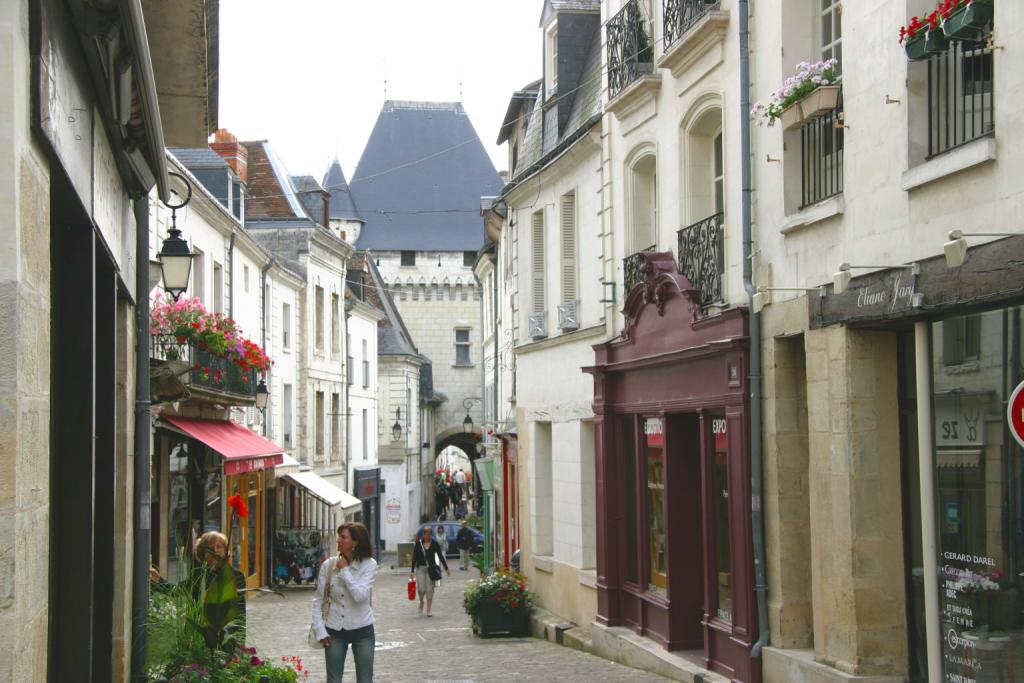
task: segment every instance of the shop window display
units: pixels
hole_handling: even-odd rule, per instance
[[[666,537],[665,516],[664,420],[660,418],[649,418],[644,421],[644,438],[646,457],[647,521],[648,538],[649,590],[664,594],[667,590]]]
[[[733,598],[732,583],[731,540],[729,516],[729,483],[727,423],[724,417],[716,417],[711,420],[714,445],[712,495],[714,550],[716,577],[715,589],[716,594],[715,617],[731,623]]]
[[[932,324],[933,409],[935,453],[936,516],[934,520],[938,542],[939,600],[944,681],[967,683],[971,682],[1020,680],[1024,667],[1024,452],[1008,431],[1005,402],[1023,377],[1020,307],[955,318]],[[951,358],[959,362],[974,361],[968,366],[950,364]]]

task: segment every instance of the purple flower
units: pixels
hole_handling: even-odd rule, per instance
[[[261,666],[264,662],[255,655],[252,655],[250,661],[250,666],[255,667]]]

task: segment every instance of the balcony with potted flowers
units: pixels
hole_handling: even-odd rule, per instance
[[[261,347],[245,337],[233,320],[223,315],[208,312],[196,297],[175,301],[169,296],[154,301],[151,310],[150,328],[151,340],[151,397],[155,403],[186,400],[214,403],[224,406],[257,407],[262,382],[257,378],[270,370],[271,361]]]
[[[910,190],[954,173],[992,161],[996,155],[994,110],[995,86],[991,37],[994,24],[994,0],[942,0],[933,10],[922,17],[915,16],[905,25],[900,27],[898,37],[908,59],[908,82],[920,86],[911,89],[910,99],[911,141],[911,163],[902,180],[903,189]]]
[[[799,192],[794,192],[792,206],[794,210],[783,226],[783,232],[842,212],[841,194],[844,187],[843,168],[845,127],[838,59],[830,58],[813,63],[803,62],[796,65],[796,72],[771,94],[767,102],[756,102],[750,113],[759,125],[770,127],[779,122],[785,133],[787,143],[800,150],[798,155],[786,155],[787,169],[792,164],[794,177],[799,172],[800,182]],[[813,206],[815,211],[806,211]]]

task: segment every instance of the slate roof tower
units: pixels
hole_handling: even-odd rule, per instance
[[[482,244],[479,209],[479,197],[498,195],[502,182],[461,103],[385,101],[350,184],[351,194],[365,223],[357,244],[360,249],[434,251],[477,251]]]
[[[416,439],[404,438],[380,447],[379,460],[388,491],[405,491],[404,466],[418,456],[424,478],[420,482],[420,491],[432,491],[433,460],[450,446],[475,459],[483,421],[479,357],[481,292],[472,270],[483,241],[481,226],[481,198],[498,195],[503,183],[460,102],[385,101],[349,186],[350,196],[364,223],[355,244],[378,266],[375,285],[388,292],[408,335],[408,346],[432,361],[418,369],[422,404],[436,407],[429,432]],[[415,390],[412,373],[382,363],[381,394],[394,410]],[[344,179],[339,166],[332,165],[324,185],[332,194]],[[389,540],[405,540],[404,531],[385,524],[383,535]],[[434,516],[432,496],[424,496],[416,513]],[[462,424],[467,411],[474,420],[474,434],[465,434]],[[380,343],[382,358],[389,350],[389,338],[382,336]]]

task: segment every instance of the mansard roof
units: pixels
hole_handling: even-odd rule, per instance
[[[350,185],[351,193],[365,223],[357,243],[359,249],[434,251],[476,251],[481,245],[479,197],[497,195],[503,183],[460,103],[385,101]]]
[[[564,11],[600,11],[600,0],[545,0],[541,18],[540,25],[543,26],[552,14]]]
[[[547,119],[543,100],[539,97],[533,100],[528,117],[528,123],[520,152],[515,176],[510,179],[511,186],[535,172],[549,162],[551,157],[574,142],[581,134],[599,122],[602,110],[601,93],[601,50],[600,27],[596,26],[577,84],[572,93],[561,93],[556,105],[547,110]],[[560,135],[556,108],[570,106],[568,115]]]

